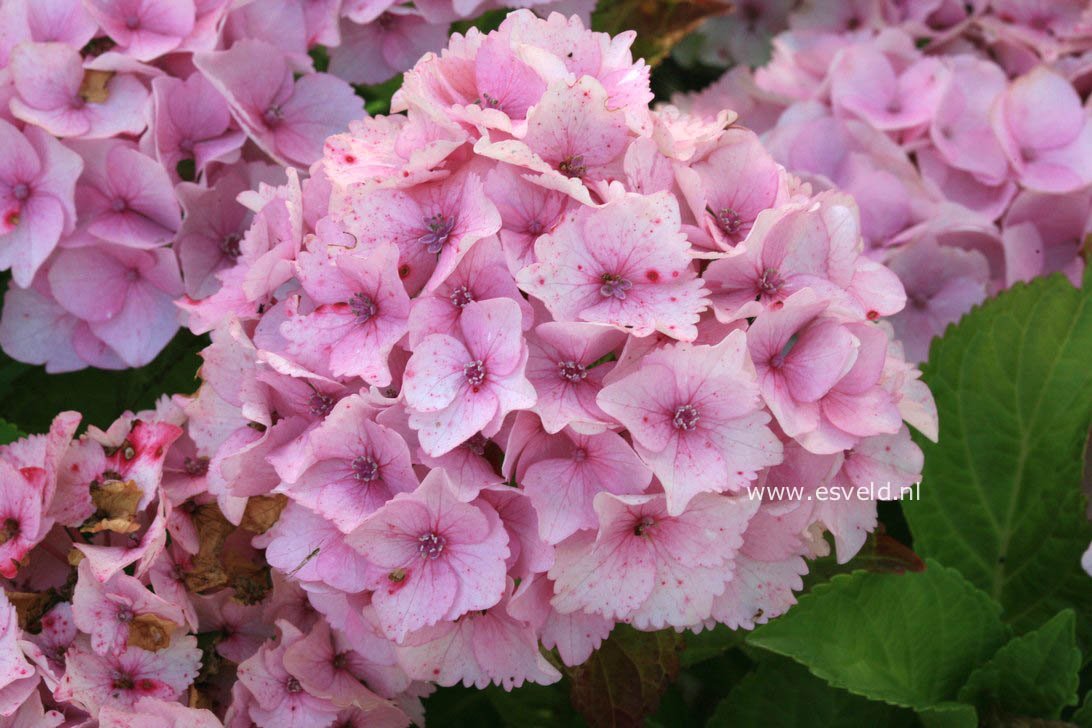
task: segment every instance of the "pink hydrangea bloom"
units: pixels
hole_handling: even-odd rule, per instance
[[[679,173],[679,181],[692,213],[713,243],[707,246],[715,251],[727,249],[746,237],[760,212],[785,201],[788,196],[788,182],[784,169],[773,160],[751,130],[737,128],[727,130],[717,141],[717,146],[701,161]]]
[[[503,260],[497,238],[490,237],[477,242],[446,279],[428,294],[419,296],[414,300],[409,320],[410,346],[415,346],[430,334],[458,335],[458,323],[467,304],[474,301],[483,301],[494,298],[510,298],[519,304],[523,313],[523,329],[529,328],[533,320],[531,307],[519,292]]]
[[[331,629],[325,621],[319,621],[308,634],[289,646],[283,656],[285,669],[297,677],[304,691],[317,697],[327,699],[339,706],[356,706],[374,720],[399,726],[408,724],[408,718],[393,704],[372,693],[364,684],[370,672],[367,657],[357,652],[352,642],[344,635]]]
[[[173,299],[181,293],[182,285],[174,255],[167,249],[140,250],[114,245],[104,245],[67,249],[59,253],[49,271],[50,287],[59,304],[71,313],[87,321],[90,332],[107,344],[128,366],[139,366],[150,362],[177,330],[179,325]]]
[[[1015,80],[993,108],[994,130],[1022,185],[1038,191],[1058,193],[1073,191],[1092,182],[1092,116],[1081,104],[1079,95],[1061,75],[1044,67],[1040,67]],[[1047,107],[1053,109],[1050,115],[1041,114],[1041,110]]]
[[[409,424],[416,431],[422,447],[430,455],[437,456],[447,452],[479,431],[494,433],[509,410],[528,408],[535,403],[535,390],[524,375],[527,359],[527,347],[520,337],[522,312],[512,299],[500,298],[466,304],[459,322],[462,340],[443,334],[433,334],[421,342],[408,361],[404,376],[405,398],[410,409]]]
[[[734,558],[747,522],[758,506],[758,501],[744,496],[731,497],[713,494],[695,495],[686,511],[676,516],[669,516],[663,496],[618,496],[603,492],[596,497],[595,506],[600,522],[598,533],[580,532],[558,546],[556,563],[549,573],[555,584],[554,608],[563,613],[581,610],[631,622],[637,627],[647,629],[689,625],[708,617],[714,598],[722,594],[726,583],[731,579]]]
[[[508,538],[496,511],[487,504],[479,502],[467,504],[456,501],[443,471],[433,471],[413,494],[397,494],[350,536],[350,543],[362,553],[374,567],[374,573],[369,575],[368,587],[374,589],[373,604],[384,632],[400,643],[410,631],[434,624],[442,619],[452,620],[471,610],[488,609],[499,601],[503,591]]]
[[[890,318],[897,336],[903,343],[908,358],[912,361],[923,361],[928,357],[929,341],[986,297],[989,268],[984,256],[976,251],[938,245],[934,238],[922,238],[891,254],[888,263],[891,268],[905,283],[907,290],[907,304],[904,310]]]
[[[195,637],[186,636],[173,639],[170,646],[157,652],[152,652],[136,647],[129,647],[119,654],[97,655],[84,640],[78,640],[69,649],[66,655],[67,670],[54,696],[59,700],[69,700],[95,715],[103,706],[110,705],[130,707],[143,698],[173,701],[179,698],[197,675],[200,662],[200,654]]]
[[[760,139],[707,94],[708,117],[649,106],[648,67],[631,56],[632,32],[612,38],[560,14],[511,13],[496,31],[453,36],[446,51],[419,59],[391,103],[399,115],[366,119],[347,83],[313,69],[313,46],[331,47],[338,72],[357,79],[353,59],[369,52],[395,68],[420,53],[389,21],[437,29],[483,4],[429,0],[411,8],[381,0],[256,3],[94,0],[91,15],[49,0],[32,8],[23,1],[2,5],[0,95],[20,102],[9,136],[39,161],[27,174],[67,182],[42,188],[62,211],[42,260],[7,292],[0,344],[52,369],[133,365],[151,359],[182,320],[195,333],[211,332],[194,394],[173,396],[74,439],[79,415],[63,412],[47,433],[0,447],[2,572],[13,590],[69,596],[23,631],[10,607],[0,637],[0,715],[40,725],[286,728],[424,724],[424,698],[436,685],[549,684],[561,678],[541,647],[577,666],[622,622],[650,629],[751,628],[789,609],[812,559],[829,552],[827,533],[844,563],[878,524],[875,498],[820,502],[752,498],[742,490],[781,483],[835,487],[918,481],[923,460],[907,426],[937,438],[936,404],[884,318],[900,312],[908,297],[894,272],[921,239],[966,256],[988,292],[1004,278],[1078,269],[1075,240],[1087,233],[1087,190],[1052,196],[1025,189],[1006,158],[999,179],[931,140],[947,123],[988,153],[990,95],[1013,95],[1007,76],[1031,68],[1016,47],[1032,35],[1000,35],[1006,79],[965,100],[951,86],[985,69],[949,65],[938,19],[916,8],[889,9],[916,29],[843,31],[850,22],[880,23],[863,8],[793,18],[831,31],[781,37],[772,67],[755,77],[737,72],[729,85],[769,133]],[[881,75],[853,62],[875,56],[899,79],[892,95],[861,98]],[[141,647],[149,621],[168,638],[155,652]],[[929,59],[909,39],[934,37]]]
[[[13,579],[31,549],[43,538],[51,523],[43,518],[43,499],[47,473],[40,468],[17,468],[0,459],[0,480],[4,484],[0,491],[0,518],[3,540],[0,544],[0,575]]]
[[[176,703],[154,698],[147,697],[138,699],[131,708],[127,709],[111,705],[104,706],[99,715],[99,728],[140,728],[150,725],[163,726],[163,728],[222,728],[222,725],[213,712],[205,709],[191,708]]]
[[[331,701],[313,695],[305,690],[299,678],[287,669],[286,656],[289,649],[305,637],[300,631],[285,620],[279,620],[277,626],[280,633],[279,643],[275,647],[267,643],[252,657],[241,664],[238,671],[239,681],[254,697],[249,710],[250,719],[267,728],[323,728],[330,725],[338,709]]]
[[[393,242],[399,247],[399,275],[412,295],[424,288],[431,291],[453,272],[460,261],[476,242],[497,232],[501,223],[496,208],[486,197],[480,176],[468,173],[409,190],[351,190],[348,209],[344,214],[345,229],[364,247],[376,246],[382,242]]]
[[[558,320],[595,322],[614,325],[640,337],[657,331],[686,341],[695,338],[698,315],[706,306],[704,288],[691,267],[688,243],[679,231],[680,220],[677,200],[666,194],[643,196],[630,194],[599,209],[582,208],[550,234],[539,238],[535,246],[536,262],[520,271],[517,280],[523,290],[541,300]]]
[[[375,511],[397,493],[415,491],[419,482],[411,466],[410,453],[404,441],[395,431],[373,421],[374,411],[360,396],[346,398],[335,405],[321,425],[310,433],[309,439],[312,443],[303,458],[295,458],[290,465],[282,465],[279,472],[286,482],[279,489],[297,502],[328,518],[347,534],[362,524],[368,515]]]
[[[249,136],[269,155],[283,164],[308,165],[320,157],[324,137],[341,130],[350,120],[360,117],[362,103],[348,84],[332,76],[311,73],[294,81],[292,70],[283,53],[273,46],[258,40],[237,41],[229,50],[197,53],[193,59],[196,66],[227,100],[236,119]]]
[[[170,177],[156,161],[129,145],[113,140],[74,142],[74,146],[85,159],[85,170],[75,191],[81,220],[74,236],[66,240],[66,246],[90,245],[100,241],[141,249],[157,248],[172,239],[181,222],[181,212]]]
[[[16,609],[5,596],[0,598],[0,716],[11,714],[36,690],[39,680],[34,668],[27,660],[19,646],[20,630]]]
[[[292,503],[285,508],[272,531],[265,555],[268,562],[277,569],[301,581],[322,583],[343,591],[356,592],[365,588],[365,574],[369,564],[346,542],[345,537],[334,524],[302,506]]]
[[[148,61],[174,49],[195,28],[195,5],[193,0],[86,0],[85,5],[90,15],[120,47],[124,53],[140,61]]]
[[[507,691],[529,682],[551,684],[560,680],[561,675],[540,653],[534,631],[528,623],[513,617],[508,610],[509,600],[507,594],[505,599],[489,609],[470,614],[456,622],[445,622],[413,632],[397,650],[400,660],[412,677],[429,680],[445,686],[459,684],[483,688],[491,683],[499,684]]]
[[[80,157],[34,125],[22,131],[0,118],[0,145],[6,150],[0,165],[0,269],[11,269],[13,278],[20,287],[30,286],[36,272],[52,251],[63,234],[71,231],[75,222],[74,192],[76,180],[84,166]]]
[[[543,428],[550,433],[558,432],[570,425],[581,431],[599,430],[608,423],[608,416],[600,408],[595,399],[613,365],[602,360],[617,351],[625,340],[624,333],[611,328],[595,324],[560,322],[546,322],[536,327],[533,336],[528,337],[529,354],[526,374],[536,391],[538,398],[533,409],[541,419]]]
[[[394,5],[365,21],[358,21],[351,12],[343,13],[356,22],[342,22],[340,44],[330,52],[330,72],[351,83],[379,83],[409,67],[424,53],[442,48],[447,38],[447,24],[429,22],[420,12],[408,6]]]
[[[79,579],[73,594],[73,616],[77,628],[89,635],[92,649],[99,654],[124,652],[130,633],[130,626],[134,619],[146,614],[155,616],[181,626],[183,619],[181,609],[148,591],[140,581],[123,573],[114,574],[106,583],[100,583],[89,569],[89,562],[84,561],[79,569]]]
[[[747,342],[756,371],[762,397],[782,429],[791,437],[814,431],[820,425],[820,411],[818,401],[853,367],[860,343],[850,330],[833,317],[823,316],[828,304],[815,298],[808,289],[789,297],[781,309],[766,312],[758,316],[748,332]]]
[[[16,93],[10,104],[12,115],[53,135],[64,137],[102,138],[139,133],[145,126],[142,111],[148,98],[148,92],[138,79],[130,73],[115,73],[106,84],[104,94],[87,97],[81,92],[85,71],[77,48],[63,43],[26,43],[18,45],[12,55],[10,67]]]
[[[605,491],[620,495],[636,495],[644,491],[651,481],[652,471],[638,457],[631,446],[619,435],[610,431],[592,435],[583,435],[566,429],[562,434],[567,442],[558,443],[556,456],[537,460],[524,471],[521,482],[538,515],[539,534],[549,543],[556,544],[579,530],[595,528],[598,524],[593,502],[597,494]]]
[[[371,384],[387,386],[391,378],[386,362],[392,348],[405,333],[409,314],[409,300],[398,276],[398,250],[391,244],[363,251],[361,255],[345,254],[330,260],[324,252],[302,253],[297,258],[297,275],[304,289],[318,305],[313,312],[290,319],[280,326],[281,334],[289,341],[288,352],[318,371],[328,371],[337,377],[359,377]]]
[[[637,452],[652,469],[664,487],[668,512],[678,516],[698,492],[740,491],[763,468],[781,461],[781,443],[766,426],[770,415],[760,409],[759,388],[746,352],[747,338],[742,331],[734,331],[716,346],[672,345],[646,355],[639,370],[605,387],[596,398],[601,408],[624,425],[632,435]]]
[[[235,162],[246,137],[242,132],[232,127],[232,121],[227,103],[201,74],[193,73],[187,78],[160,77],[152,80],[153,128],[156,158],[175,182],[179,181],[179,164],[185,160],[193,160],[195,178],[205,173],[211,162]]]

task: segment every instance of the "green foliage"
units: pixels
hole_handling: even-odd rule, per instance
[[[637,31],[632,50],[634,58],[643,58],[651,66],[656,67],[683,38],[707,18],[724,13],[730,5],[722,0],[661,0],[655,3],[644,0],[601,0],[597,5],[592,17],[592,28],[614,35],[627,30]]]
[[[1076,704],[1081,653],[1076,645],[1075,616],[1073,610],[1065,610],[1038,629],[1013,639],[999,649],[991,659],[974,671],[958,694],[962,702],[977,704],[981,710],[995,710],[1014,715],[1057,718],[1064,706]]]
[[[1082,728],[1092,728],[1092,690],[1089,690],[1085,695],[1080,707],[1071,717],[1071,722]]]
[[[6,444],[18,439],[24,435],[18,428],[17,426],[0,418],[0,445]]]
[[[716,658],[741,645],[743,641],[743,636],[741,632],[731,629],[724,625],[718,625],[712,629],[709,629],[697,634],[690,632],[684,634],[684,644],[685,648],[680,655],[680,664],[685,667],[691,666],[710,659]]]
[[[154,361],[142,368],[120,371],[89,369],[63,374],[46,374],[43,368],[30,366],[0,355],[0,415],[22,432],[38,433],[47,431],[54,415],[64,410],[76,410],[83,414],[83,426],[91,424],[104,428],[126,410],[137,410],[154,407],[156,401],[163,393],[192,393],[198,388],[196,373],[201,362],[197,354],[208,342],[207,337],[197,337],[182,330]],[[0,439],[5,431],[0,428]]]
[[[786,659],[777,659],[764,662],[742,680],[719,706],[707,724],[708,728],[735,728],[739,726],[763,726],[767,728],[808,728],[819,726],[826,728],[858,728],[862,726],[886,726],[897,728],[916,726],[916,720],[912,711],[859,697],[844,690],[832,687],[812,674],[803,666]]]
[[[751,644],[794,658],[832,685],[866,697],[908,707],[925,708],[955,697],[968,675],[1006,641],[1009,635],[996,604],[954,570],[931,561],[924,572],[900,575],[860,572],[839,575],[800,598],[799,604],[779,619],[757,628],[748,639]]]
[[[1080,569],[1079,558],[1092,539],[1092,525],[1084,515],[1085,499],[1081,491],[1083,453],[1092,417],[1092,310],[1088,286],[1077,290],[1060,274],[1028,284],[1019,284],[971,312],[934,343],[924,377],[936,397],[940,421],[939,444],[920,441],[926,456],[921,499],[903,503],[917,552],[955,568],[1002,605],[1004,618],[1020,632],[1037,627],[1066,606],[1092,605],[1092,580]],[[1092,631],[1086,618],[1077,628],[1086,649],[1092,642]]]
[[[367,85],[359,84],[354,86],[355,92],[365,100],[365,109],[370,116],[382,115],[390,113],[391,97],[401,86],[403,78],[400,74],[379,84]]]

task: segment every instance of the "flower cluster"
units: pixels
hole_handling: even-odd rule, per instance
[[[200,299],[219,286],[212,274],[239,258],[250,216],[234,202],[236,195],[260,182],[284,182],[283,165],[304,168],[320,158],[325,138],[363,115],[363,102],[349,83],[376,83],[408,68],[424,52],[443,47],[451,20],[483,12],[482,0],[434,0],[409,4],[387,0],[1,0],[0,11],[0,270],[12,271],[0,326],[0,346],[9,356],[59,372],[87,367],[126,368],[149,363],[179,328],[175,299],[184,294]],[[308,51],[319,44],[329,50],[329,73],[317,73]]]
[[[647,66],[630,56],[631,33],[611,38],[557,13],[543,19],[520,9],[493,32],[454,35],[444,53],[424,56],[408,73],[392,105],[406,114],[360,120],[327,140],[320,162],[239,196],[252,217],[232,264],[215,272],[216,291],[181,303],[191,330],[211,333],[198,390],[73,440],[78,416],[63,413],[49,433],[0,449],[0,561],[5,588],[0,714],[24,711],[40,722],[82,715],[104,727],[132,725],[145,715],[170,726],[356,726],[418,723],[430,685],[551,683],[561,678],[556,663],[579,664],[621,621],[640,629],[752,628],[789,608],[812,559],[834,545],[839,562],[853,557],[876,524],[876,486],[888,485],[893,495],[920,477],[922,458],[906,423],[935,439],[937,414],[930,394],[883,318],[900,312],[906,297],[894,273],[864,255],[859,212],[851,196],[814,189],[787,173],[727,111],[705,120],[668,108],[652,111]],[[839,489],[843,499],[812,499],[820,486]]]
[[[790,30],[774,36],[772,60],[754,71],[737,66],[704,92],[675,100],[681,107],[708,116],[725,107],[737,110],[745,123],[760,132],[773,157],[819,189],[834,187],[852,193],[861,207],[867,255],[896,271],[907,290],[908,306],[890,320],[911,361],[924,360],[931,338],[985,297],[1020,280],[1060,271],[1079,284],[1085,239],[1092,228],[1092,107],[1084,100],[1092,86],[1092,10],[1081,0],[1044,3],[1009,0],[970,3],[927,1],[902,3],[856,0],[852,2],[810,2],[797,11],[773,3],[751,20],[771,30],[786,22]],[[732,40],[729,55],[758,55]],[[748,17],[744,13],[723,22],[736,26]]]

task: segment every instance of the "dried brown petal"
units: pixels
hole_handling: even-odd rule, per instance
[[[95,103],[103,103],[107,101],[109,97],[108,83],[114,74],[113,72],[97,70],[85,70],[78,95],[88,102]]]
[[[0,546],[19,534],[20,530],[20,524],[15,518],[8,518],[2,523],[0,523]]]
[[[9,591],[5,592],[8,601],[16,608],[19,628],[25,630],[27,626],[35,622],[43,615],[50,604],[52,598],[48,592],[30,592]]]
[[[132,533],[138,531],[141,527],[139,523],[127,518],[105,518],[82,527],[81,531],[92,534],[98,533],[104,531],[109,531],[122,534]]]
[[[198,506],[194,513],[193,518],[199,541],[199,551],[193,558],[191,567],[184,575],[185,584],[192,591],[201,592],[225,586],[230,579],[221,562],[221,557],[225,540],[236,528],[226,519],[214,503]]]
[[[195,686],[191,684],[187,700],[187,706],[192,709],[200,709],[213,710],[215,706],[209,698]]]
[[[131,533],[140,529],[140,524],[135,521],[139,505],[144,493],[133,481],[108,480],[100,484],[92,484],[90,494],[96,509],[96,513],[81,530],[88,533],[96,533],[107,530],[119,533]]]
[[[289,499],[283,493],[266,496],[254,496],[249,498],[241,523],[242,528],[255,534],[262,534],[269,530],[278,520]]]
[[[129,629],[128,645],[155,652],[169,646],[171,634],[178,625],[171,621],[154,614],[143,614],[136,617],[130,622]]]
[[[272,586],[272,581],[269,567],[255,562],[237,553],[227,553],[223,559],[229,579],[229,583],[234,592],[233,597],[237,602],[248,605],[259,603],[265,598]]]

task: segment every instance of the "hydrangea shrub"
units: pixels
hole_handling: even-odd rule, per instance
[[[187,327],[211,334],[195,392],[75,438],[77,413],[62,413],[49,433],[4,448],[7,489],[4,573],[25,601],[9,601],[12,710],[79,712],[101,723],[144,715],[228,725],[403,725],[419,718],[431,685],[555,683],[559,666],[582,664],[619,621],[642,630],[752,627],[785,612],[801,587],[808,560],[828,550],[828,531],[842,563],[859,550],[876,523],[876,494],[839,502],[763,498],[756,487],[791,483],[809,490],[888,483],[895,494],[921,477],[922,455],[906,423],[935,438],[935,405],[883,319],[904,307],[903,286],[891,271],[862,255],[860,212],[852,197],[814,189],[777,165],[752,132],[724,111],[711,120],[651,107],[648,67],[628,52],[634,35],[593,33],[575,16],[511,13],[495,32],[455,34],[440,55],[427,54],[407,74],[391,106],[407,113],[348,122],[348,131],[329,136],[319,158],[278,185],[237,166],[220,180],[248,211],[243,216],[215,192],[182,184],[185,218],[171,193],[169,172],[137,148],[115,140],[78,142],[95,166],[101,213],[74,234],[88,237],[53,254],[48,273],[59,297],[135,340],[136,325],[119,312],[155,310],[157,285],[175,267],[163,231],[191,225],[181,259],[199,263],[207,293],[180,301]],[[194,53],[199,73],[163,92],[162,103],[219,92],[226,100],[215,143],[241,144],[244,135],[276,162],[301,165],[320,153],[300,132],[317,103],[346,112],[357,102],[341,80],[313,73],[295,79],[290,60],[265,44],[244,38],[227,49]],[[145,168],[143,212],[109,202],[118,186]],[[216,222],[241,230],[232,249],[210,259]],[[103,233],[114,263],[101,279],[85,271],[106,269],[96,257]]]
[[[1092,633],[1079,611],[1092,589],[1077,560],[1091,536],[1077,483],[1092,407],[1083,359],[1091,345],[1080,243],[1045,243],[1046,227],[1068,237],[1086,204],[1082,72],[1086,16],[1066,9],[1022,16],[1020,7],[812,6],[793,11],[770,64],[750,76],[738,70],[707,91],[654,107],[649,67],[632,52],[635,34],[592,32],[570,5],[516,10],[493,30],[446,34],[447,22],[482,11],[481,3],[130,3],[4,2],[0,78],[12,97],[0,134],[15,152],[0,168],[11,278],[0,335],[8,352],[55,370],[142,365],[182,326],[208,339],[195,387],[100,428],[65,410],[43,435],[0,434],[0,726],[263,728],[397,726],[465,718],[442,698],[460,684],[508,725],[533,708],[537,721],[642,726],[682,668],[733,676],[708,724],[980,724],[1087,719],[1078,676]],[[370,83],[409,66],[388,115],[369,117],[350,83]],[[884,534],[877,503],[920,490],[903,508],[916,553]],[[668,698],[655,720],[673,725],[709,691]],[[934,345],[923,375],[916,365],[940,327],[974,309]],[[739,15],[752,31],[763,19],[744,6]]]

